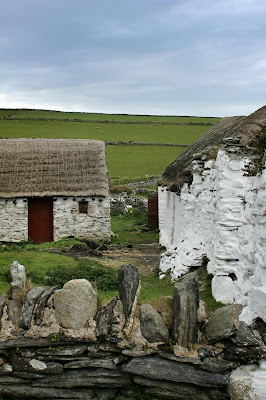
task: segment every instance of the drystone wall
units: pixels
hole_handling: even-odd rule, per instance
[[[197,156],[193,162],[193,180],[191,185],[185,184],[179,194],[169,191],[163,187],[158,188],[159,202],[160,243],[167,248],[162,257],[160,266],[162,273],[170,270],[173,278],[180,277],[192,267],[200,266],[203,260],[208,261],[207,268],[208,272],[213,275],[212,284],[212,293],[216,300],[226,304],[241,303],[244,307],[240,318],[249,324],[258,316],[266,322],[266,256],[265,252],[266,244],[265,228],[266,190],[266,170],[255,176],[251,176],[250,171],[251,160],[235,143],[233,147],[229,145],[218,152],[216,160],[208,160],[206,156]]]
[[[11,289],[8,295],[0,296],[0,395],[20,399],[40,398],[45,399],[118,399],[121,394],[124,399],[134,400],[136,391],[159,399],[227,400],[252,399],[263,400],[266,387],[266,351],[265,347],[266,335],[265,324],[260,320],[250,328],[238,319],[242,305],[230,305],[216,310],[208,319],[203,311],[203,305],[199,300],[199,290],[196,273],[189,273],[181,283],[176,283],[173,298],[173,322],[167,324],[162,315],[149,304],[138,305],[140,282],[137,268],[129,265],[120,267],[118,274],[119,299],[115,297],[97,311],[97,296],[91,284],[84,279],[68,281],[62,289],[35,287],[27,293],[26,298],[22,300],[26,282],[25,268],[15,261],[11,267]]]
[[[110,202],[108,198],[94,197],[74,197],[56,197],[54,200],[54,240],[58,240],[66,236],[89,237],[100,239],[110,239]],[[83,200],[88,201],[88,214],[79,214],[79,201]]]

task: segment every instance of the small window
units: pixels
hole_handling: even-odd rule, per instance
[[[86,201],[80,201],[79,204],[79,214],[87,214],[88,210],[88,202]]]

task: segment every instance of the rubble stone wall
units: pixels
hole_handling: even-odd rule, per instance
[[[0,198],[0,222],[1,220],[0,229],[0,241],[7,242],[17,242],[28,239],[28,206],[27,199],[23,198],[16,198],[6,199]]]
[[[108,198],[94,197],[58,197],[54,199],[54,240],[58,240],[66,236],[89,237],[100,239],[110,239],[110,203]],[[88,201],[88,214],[79,214],[79,202],[83,200]]]
[[[265,309],[266,299],[266,258],[265,251],[266,239],[265,235],[266,181],[266,170],[264,169],[261,175],[251,176],[245,172],[246,166],[250,164],[250,159],[239,152],[231,153],[223,149],[218,152],[216,160],[196,159],[193,163],[193,180],[190,186],[186,184],[182,187],[180,195],[169,191],[163,187],[158,188],[159,205],[160,243],[168,249],[162,256],[160,268],[163,273],[170,269],[172,276],[176,278],[187,272],[192,267],[201,265],[203,256],[210,260],[207,266],[208,272],[214,276],[212,282],[212,293],[217,300],[226,304],[239,303],[245,305],[241,318],[250,324],[257,315],[266,322],[266,313]]]

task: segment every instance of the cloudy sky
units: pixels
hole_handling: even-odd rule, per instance
[[[219,116],[246,115],[266,104],[266,0],[0,0],[0,108],[36,108],[75,111],[114,113]]]

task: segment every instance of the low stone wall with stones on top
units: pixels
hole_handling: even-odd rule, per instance
[[[121,395],[126,399],[134,399],[136,387],[153,398],[168,399],[251,399],[264,400],[266,375],[265,324],[259,319],[253,327],[249,327],[238,319],[242,306],[234,304],[218,309],[208,319],[204,311],[204,304],[199,299],[199,291],[196,273],[189,273],[182,282],[176,283],[173,298],[173,320],[170,328],[166,323],[163,316],[149,304],[138,304],[140,285],[137,267],[128,265],[120,267],[118,274],[119,300],[116,296],[98,311],[97,306],[97,296],[91,284],[85,279],[73,280],[66,283],[62,289],[35,287],[28,292],[24,300],[22,295],[26,288],[25,267],[15,262],[11,266],[11,293],[0,297],[0,395],[5,398],[78,399],[116,399]]]

